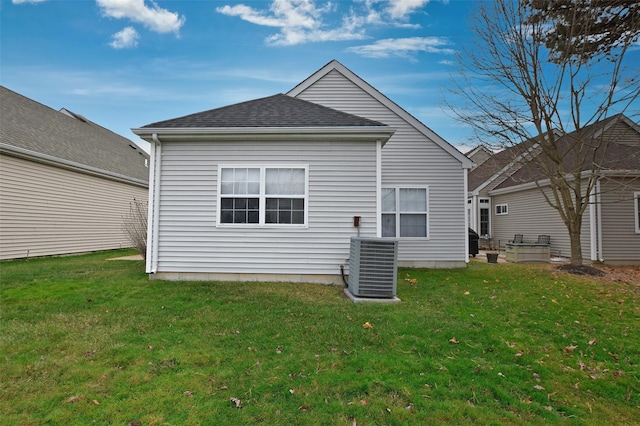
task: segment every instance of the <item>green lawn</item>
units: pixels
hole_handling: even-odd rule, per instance
[[[638,424],[640,417],[640,295],[637,287],[576,277],[554,271],[547,266],[473,263],[465,270],[400,270],[398,284],[399,304],[354,304],[343,296],[341,288],[322,285],[148,281],[142,261],[109,261],[131,250],[69,257],[1,262],[0,423],[4,425],[61,424],[179,425],[270,424],[533,424],[566,422],[578,424]]]

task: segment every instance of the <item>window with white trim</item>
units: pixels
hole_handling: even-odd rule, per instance
[[[634,202],[635,224],[635,231],[636,233],[640,233],[640,192],[634,192]]]
[[[508,213],[508,204],[499,204],[495,206],[496,215],[507,215]]]
[[[428,238],[428,187],[414,188],[397,188],[382,188],[382,237],[397,237]]]
[[[229,167],[219,167],[218,224],[289,225],[306,225],[307,189],[307,166],[291,167],[261,167],[257,166],[241,167]]]
[[[480,230],[479,234],[485,236],[489,236],[490,226],[490,198],[482,198],[478,200],[480,205],[479,210],[479,224]]]

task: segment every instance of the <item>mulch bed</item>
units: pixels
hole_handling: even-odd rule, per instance
[[[567,264],[561,265],[556,267],[556,269],[576,275],[584,275],[601,277],[607,274],[603,271],[594,267],[586,265],[578,265]]]
[[[563,264],[565,265],[556,266],[555,269],[565,272],[586,277],[624,284],[632,285],[632,286],[640,288],[640,266],[612,266],[600,265],[597,267],[587,265],[575,266],[568,264]]]

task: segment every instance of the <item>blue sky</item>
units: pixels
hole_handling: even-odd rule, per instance
[[[145,146],[129,129],[153,122],[287,91],[331,60],[337,59],[454,145],[464,143],[471,133],[456,123],[441,107],[445,89],[455,68],[455,52],[466,40],[466,20],[474,3],[467,1],[411,0],[383,1],[376,0],[332,1],[275,0],[245,1],[221,0],[178,1],[120,0],[1,0],[1,85],[55,109],[66,108]]]
[[[265,0],[254,1],[212,0],[183,1],[141,0],[0,0],[0,83],[10,89],[55,109],[66,108],[87,118],[146,147],[129,129],[150,123],[287,91],[331,60],[337,59],[463,152],[474,144],[471,130],[457,123],[443,107],[443,100],[457,70],[455,53],[470,42],[467,23],[476,3],[464,0]]]

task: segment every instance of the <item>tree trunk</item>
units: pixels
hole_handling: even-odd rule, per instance
[[[570,261],[571,265],[579,266],[583,266],[583,261],[581,243],[581,238],[580,227],[575,227],[571,226],[573,227],[569,227],[569,233],[571,249],[571,256]]]

